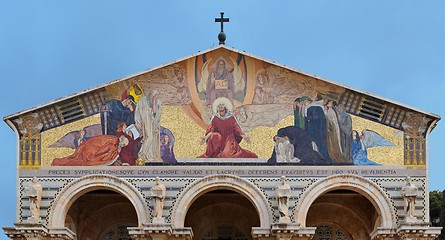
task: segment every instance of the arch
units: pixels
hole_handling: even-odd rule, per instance
[[[331,207],[335,207],[340,209],[348,214],[350,214],[352,218],[359,222],[363,225],[368,232],[372,232],[373,229],[369,229],[368,227],[361,217],[354,211],[340,204],[330,203],[323,203],[319,204],[314,204],[313,206],[318,208],[327,206]],[[320,218],[322,219],[318,219],[318,221],[315,221],[315,225],[326,224],[335,225],[338,227],[343,228],[342,226],[333,221],[329,221],[329,220],[325,218]],[[349,232],[345,230],[345,232]]]
[[[178,196],[177,201],[173,208],[171,221],[174,228],[183,228],[187,212],[195,200],[204,194],[211,191],[222,189],[234,191],[247,198],[254,206],[260,218],[260,227],[269,228],[273,218],[271,209],[266,198],[259,188],[250,182],[234,175],[219,174],[217,175],[210,175],[192,183]]]
[[[321,221],[315,226],[318,228],[320,226],[326,225],[331,227],[331,229],[334,228],[341,230],[341,231],[347,238],[348,239],[361,239],[359,238],[354,238],[352,234],[344,228],[341,226],[335,223],[329,222],[330,221],[323,222],[325,221]],[[316,233],[317,235],[317,232]]]
[[[306,224],[312,226],[316,226],[324,224],[329,225],[335,226],[342,229],[343,232],[351,236],[350,240],[351,239],[369,239],[369,236],[375,227],[368,224],[364,221],[363,217],[358,214],[352,209],[347,206],[341,204],[329,203],[324,203],[318,204],[314,203],[308,213]],[[321,217],[318,213],[315,217],[313,216],[314,210],[323,213]],[[377,212],[375,209],[374,207],[374,211]]]
[[[184,226],[191,227],[193,232],[194,239],[216,239],[221,238],[225,239],[230,237],[232,239],[242,239],[249,238],[253,227],[260,227],[260,219],[256,209],[250,201],[245,197],[233,191],[223,190],[225,193],[214,193],[217,191],[211,191],[202,195],[194,201],[188,210],[185,219]]]
[[[381,217],[381,222],[379,227],[395,229],[396,227],[396,214],[390,200],[378,185],[363,177],[351,174],[343,174],[341,175],[334,175],[320,180],[306,189],[296,204],[296,206],[293,217],[297,223],[301,224],[302,227],[306,227],[306,220],[309,209],[314,201],[323,194],[333,190],[341,189],[352,190],[366,197],[373,205],[378,213]]]
[[[123,231],[116,231],[118,227],[123,225],[124,226],[131,226],[131,224],[127,222],[123,221],[114,224],[109,226],[97,235],[100,236],[96,239],[108,239],[110,238],[106,238],[106,234],[111,230],[114,230],[113,233],[116,234],[121,234],[122,237],[130,237],[128,233],[128,230],[126,229]],[[113,235],[115,236],[117,235]]]
[[[89,192],[96,190],[108,190],[116,192],[126,197],[134,207],[137,214],[138,222],[138,226],[142,226],[149,223],[150,219],[150,212],[143,196],[139,193],[137,189],[129,183],[114,176],[110,175],[88,175],[78,179],[64,187],[57,196],[52,205],[52,208],[49,214],[48,229],[59,229],[64,227],[65,222],[65,218],[72,204],[81,196]]]

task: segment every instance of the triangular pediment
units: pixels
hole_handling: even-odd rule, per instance
[[[177,145],[182,141],[181,158],[196,158],[203,147],[196,147],[197,151],[191,151],[189,147],[197,144],[200,135],[204,135],[217,110],[217,106],[222,100],[229,101],[230,108],[239,126],[245,133],[254,135],[257,139],[257,149],[264,149],[264,144],[271,142],[260,158],[268,158],[273,148],[273,137],[279,129],[289,126],[294,126],[304,131],[313,141],[315,151],[320,151],[325,143],[314,143],[315,133],[307,133],[308,115],[312,114],[310,107],[315,107],[325,114],[323,124],[329,124],[328,116],[335,122],[334,128],[340,131],[339,121],[347,117],[352,117],[354,131],[347,136],[363,137],[365,133],[374,134],[383,138],[380,146],[392,146],[394,141],[399,141],[397,154],[404,155],[404,139],[419,136],[424,139],[428,130],[433,128],[441,117],[386,99],[283,65],[220,44],[220,46],[138,73],[14,114],[3,118],[11,127],[16,128],[22,137],[40,134],[46,140],[43,152],[48,153],[64,147],[74,148],[78,145],[75,134],[66,138],[71,132],[99,135],[114,135],[119,121],[127,121],[127,113],[123,113],[122,119],[114,120],[113,111],[120,108],[131,109],[129,125],[137,123],[134,113],[141,97],[149,102],[147,108],[152,107],[154,96],[158,97],[162,112],[159,116],[162,128],[168,130],[170,138],[175,138]],[[392,135],[397,136],[397,140],[387,139]],[[50,158],[61,157],[50,153]],[[392,132],[384,136],[383,131]],[[46,163],[51,164],[52,158]]]
[[[418,113],[431,120],[440,119],[439,116],[366,92],[325,79],[318,76],[247,53],[224,45],[220,45],[214,48],[156,67],[115,80],[50,102],[13,114],[4,117],[5,122],[33,112],[45,112],[53,117],[48,117],[48,123],[44,125],[44,130],[77,120],[97,112],[96,106],[110,98],[119,98],[119,87],[129,88],[132,82],[136,82],[140,79],[155,75],[163,71],[181,71],[185,74],[190,66],[189,62],[195,61],[194,72],[187,77],[194,76],[193,81],[200,82],[191,88],[198,88],[199,93],[203,92],[201,79],[205,60],[209,60],[208,68],[215,67],[215,55],[228,56],[230,60],[236,61],[236,65],[241,65],[246,68],[240,60],[235,58],[248,59],[263,67],[249,66],[254,69],[243,69],[247,75],[243,77],[247,83],[257,84],[252,82],[260,75],[265,75],[271,80],[281,83],[291,82],[289,86],[283,85],[290,92],[295,91],[294,96],[287,96],[292,100],[300,95],[315,94],[319,93],[344,104],[350,113],[396,128],[400,129],[405,115],[409,113]],[[153,82],[153,88],[162,93],[171,94],[173,88],[176,88],[173,81],[163,83]],[[246,86],[245,101],[241,104],[251,104],[253,93]],[[174,101],[172,96],[168,96],[167,103],[180,105],[179,101]],[[309,90],[300,88],[306,85],[310,88],[314,88],[314,92],[304,92]],[[82,105],[86,98],[96,100],[91,103]],[[394,117],[390,112],[400,112],[403,117]],[[285,97],[281,95],[280,100],[268,102],[292,102],[283,100]],[[237,72],[233,68],[234,63],[229,63],[232,71]],[[251,71],[256,76],[247,76]],[[105,89],[111,89],[112,93],[107,93]],[[241,102],[240,96],[236,101]],[[75,111],[77,105],[79,112]],[[276,94],[280,95],[279,90]],[[72,109],[67,111],[64,109]]]

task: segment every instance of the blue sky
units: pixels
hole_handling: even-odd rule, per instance
[[[219,24],[213,22],[222,10],[231,21],[225,27],[228,46],[283,64],[435,114],[445,117],[445,109],[442,96],[445,86],[445,0],[419,1],[410,0],[322,1],[142,1],[115,1],[61,0],[43,1],[1,0],[0,8],[0,75],[4,97],[0,109],[2,117],[150,68],[205,50],[218,44]],[[0,171],[2,195],[0,213],[0,226],[12,226],[15,219],[16,138],[12,130],[5,123],[0,124],[2,161]],[[443,175],[445,164],[440,151],[444,148],[445,127],[442,119],[433,131],[429,140],[429,161],[430,189],[445,190],[445,179]],[[0,233],[0,239],[7,238]]]

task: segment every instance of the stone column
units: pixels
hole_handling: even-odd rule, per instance
[[[136,240],[148,240],[151,239],[147,236],[145,236],[145,234],[140,235],[134,234],[130,234],[131,238],[131,239]]]
[[[34,224],[26,223],[22,224],[16,223],[14,227],[7,228],[3,228],[6,235],[10,238],[16,240],[39,240],[46,239],[45,236],[46,238],[48,232],[46,228],[41,224]]]
[[[136,240],[148,240],[150,239],[149,236],[146,236],[144,231],[143,228],[139,227],[127,227],[128,233],[131,237],[131,239]]]
[[[440,235],[442,227],[430,227],[429,224],[425,223],[419,223],[417,224],[408,224],[400,225],[397,230],[397,234],[398,234],[400,240],[431,240],[435,239]]]
[[[253,227],[251,231],[252,237],[252,239],[259,240],[271,240],[276,239],[271,233],[271,229],[269,228],[267,228]]]
[[[289,224],[276,224],[272,225],[271,230],[272,235],[275,236],[275,239],[280,240],[308,240],[312,239],[315,234],[316,227],[302,227],[301,228],[299,224],[291,223]]]
[[[25,238],[25,239],[30,240],[42,240],[47,238],[44,235],[44,234],[36,232],[32,232],[30,233],[26,233],[24,234]]]
[[[67,228],[57,229],[48,229],[45,225],[40,223],[36,224],[29,223],[25,222],[26,223],[16,223],[14,227],[7,228],[3,228],[6,235],[10,238],[16,240],[50,240],[48,239],[55,240],[73,240],[75,235],[71,230]]]
[[[169,239],[186,240],[190,240],[193,238],[193,234],[191,228],[176,229],[172,229],[171,224],[151,224],[141,227],[128,227],[129,234],[132,239],[139,240],[165,240]]]
[[[405,224],[399,225],[398,229],[388,229],[378,228],[371,233],[370,236],[371,240],[432,240],[436,238],[440,235],[442,228],[438,227],[431,227],[426,223],[419,223],[415,224]]]

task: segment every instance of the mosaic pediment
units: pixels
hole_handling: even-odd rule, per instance
[[[42,166],[86,166],[109,165],[116,166],[162,164],[172,165],[218,163],[274,165],[406,165],[425,166],[426,156],[425,136],[428,128],[436,119],[431,116],[298,71],[224,47],[214,49],[168,65],[115,81],[84,93],[69,97],[29,112],[11,117],[20,133],[20,165],[24,168],[38,168]]]

